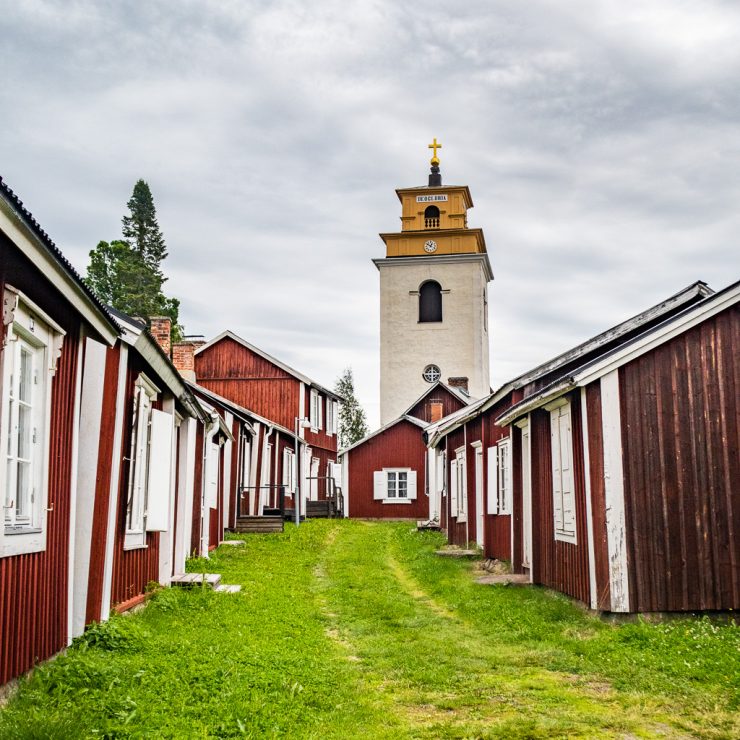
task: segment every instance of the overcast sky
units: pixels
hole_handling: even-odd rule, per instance
[[[384,255],[378,233],[400,229],[396,188],[426,183],[431,137],[438,137],[444,182],[469,185],[475,203],[468,225],[483,227],[496,278],[490,289],[492,386],[499,384],[701,278],[718,289],[740,277],[740,6],[736,0],[530,0],[402,3],[386,0],[97,2],[0,0],[1,126],[0,173],[81,273],[96,242],[120,237],[120,219],[136,179],[143,178],[151,185],[170,255],[165,264],[168,293],[179,298],[186,331],[211,337],[227,327],[324,384],[332,385],[343,366],[351,365],[372,426],[378,424],[378,273],[370,259]]]

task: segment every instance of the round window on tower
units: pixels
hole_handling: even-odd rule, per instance
[[[422,375],[425,381],[429,383],[434,383],[441,379],[441,372],[439,368],[435,365],[429,365],[425,367]]]

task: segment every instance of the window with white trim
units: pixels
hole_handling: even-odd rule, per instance
[[[295,455],[293,450],[287,447],[283,451],[283,469],[282,484],[285,488],[285,493],[293,493],[295,490],[295,480],[296,476],[295,463]]]
[[[497,506],[499,514],[511,514],[512,492],[511,457],[511,442],[510,438],[506,438],[499,441],[497,445]]]
[[[551,448],[553,483],[553,505],[554,533],[555,539],[576,544],[576,529],[575,496],[573,484],[572,461],[572,448],[571,404],[567,401],[561,400],[555,408],[550,407],[551,427]]]
[[[0,530],[0,556],[43,551],[46,545],[45,532],[48,492],[49,445],[52,379],[65,332],[22,294],[6,285],[3,303],[3,320],[6,324],[2,352],[2,399],[0,405],[0,479],[3,483],[3,524]]]
[[[465,448],[461,447],[456,450],[455,460],[451,461],[450,466],[450,485],[451,507],[451,516],[456,517],[458,522],[465,522],[467,519],[467,472]]]
[[[327,398],[326,401],[326,434],[331,436],[337,433],[337,402]]]
[[[310,394],[310,408],[309,419],[312,431],[317,431],[323,429],[323,408],[322,399],[318,391],[314,389],[311,389]]]
[[[389,503],[409,503],[416,499],[417,472],[409,468],[384,468],[383,470],[374,472],[374,499]]]
[[[152,410],[159,390],[144,374],[140,374],[135,383],[134,390],[129,463],[129,470],[126,512],[126,529],[124,547],[128,549],[145,546],[146,539],[145,524],[145,510],[147,498],[149,471]]]

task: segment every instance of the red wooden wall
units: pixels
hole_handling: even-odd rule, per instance
[[[199,384],[251,411],[290,429],[294,429],[295,419],[299,405],[300,381],[272,363],[227,337],[216,344],[201,351],[195,357],[196,376]]]
[[[589,602],[590,582],[589,578],[585,487],[580,396],[576,394],[570,394],[573,446],[573,481],[575,496],[577,545],[555,540],[554,534],[550,416],[549,412],[539,409],[531,414],[530,442],[532,447],[532,526],[533,582],[551,587],[585,602]]]
[[[740,457],[738,441],[738,394],[740,390],[740,365],[736,355],[740,333],[740,309],[736,305],[619,369],[620,383],[631,608],[638,611],[659,611],[697,609],[737,609],[740,605]]]
[[[460,409],[465,405],[461,399],[442,386],[437,386],[429,395],[420,400],[407,414],[429,423],[432,423],[432,403],[442,403],[442,415],[446,416]]]
[[[429,513],[429,503],[425,493],[425,462],[426,448],[423,442],[420,428],[411,422],[403,420],[348,452],[349,458],[349,513],[352,518],[379,518],[394,519],[405,518],[417,520],[427,518]],[[387,504],[373,500],[373,472],[384,467],[408,467],[417,471],[417,499],[410,504]]]
[[[79,402],[76,389],[80,327],[78,317],[51,286],[39,279],[37,271],[5,241],[5,237],[0,234],[0,246],[4,259],[0,266],[0,295],[6,281],[25,293],[60,324],[67,332],[52,383],[48,500],[54,511],[48,513],[46,550],[38,553],[0,558],[0,685],[30,669],[36,662],[48,658],[64,648],[67,642],[70,503],[75,413]],[[0,344],[3,338],[4,326],[0,320]]]

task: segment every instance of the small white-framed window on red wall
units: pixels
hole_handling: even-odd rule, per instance
[[[126,511],[126,529],[124,541],[124,549],[146,547],[146,531],[166,531],[169,527],[169,500],[171,493],[172,441],[174,430],[174,418],[171,414],[152,408],[161,390],[142,372],[135,381],[133,403]]]
[[[0,530],[0,557],[43,551],[46,546],[46,522],[53,505],[48,503],[48,489],[52,383],[65,332],[57,323],[21,292],[7,285],[3,294],[3,318],[4,330],[0,363],[2,367],[2,398],[0,404],[0,479],[3,483],[3,521]]]
[[[374,499],[387,504],[399,503],[403,504],[410,503],[417,498],[417,472],[409,468],[385,468],[374,472]]]

